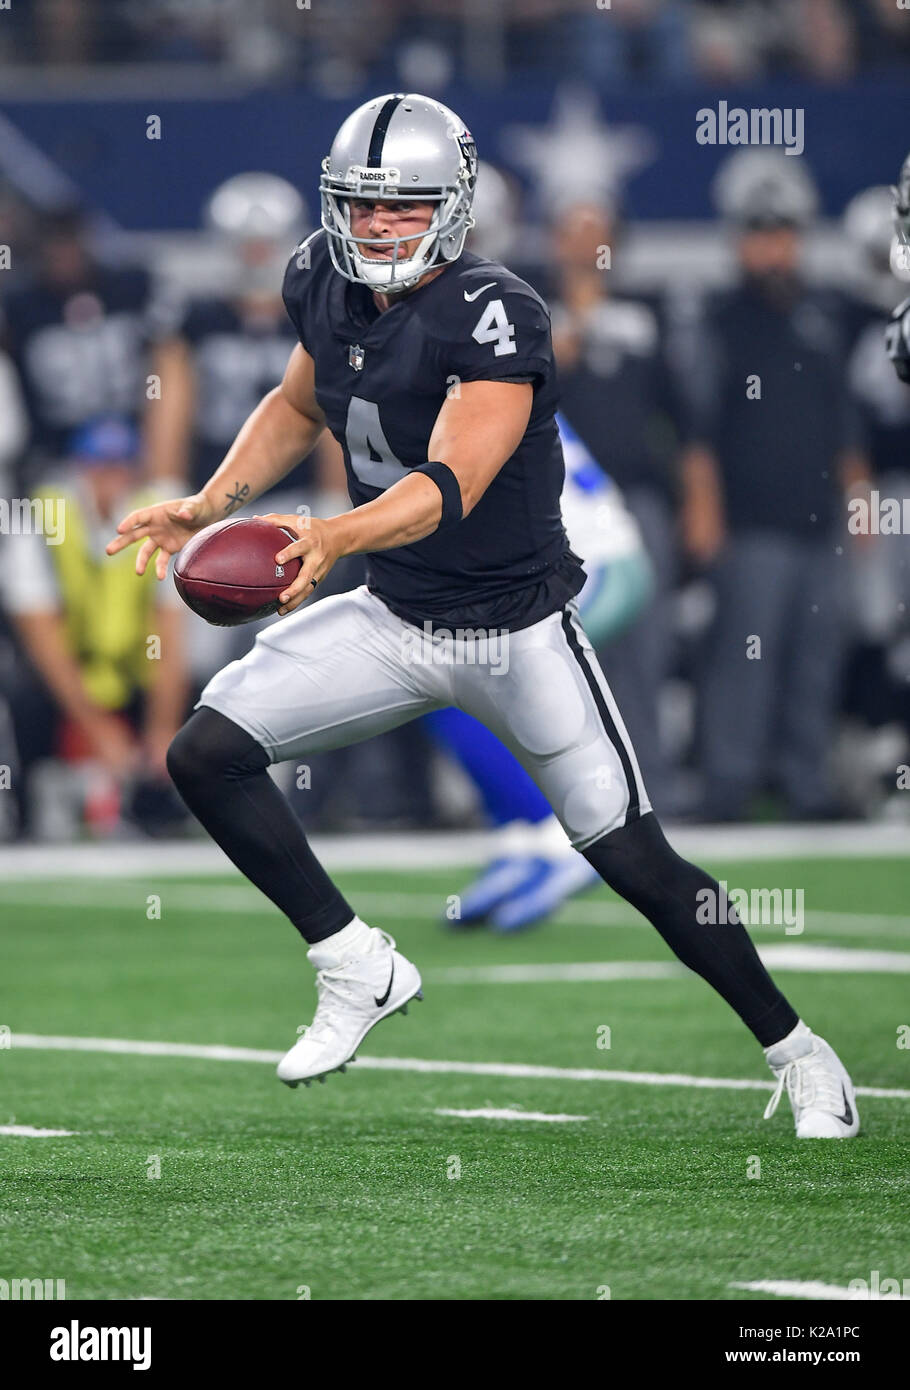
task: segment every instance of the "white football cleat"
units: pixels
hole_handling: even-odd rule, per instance
[[[395,949],[395,940],[377,928],[365,928],[354,954],[349,950],[338,956],[330,945],[332,938],[309,949],[308,957],[317,969],[318,1004],[313,1022],[277,1066],[277,1076],[292,1088],[302,1081],[308,1086],[313,1079],[323,1081],[328,1073],[344,1069],[369,1031],[381,1020],[398,1011],[406,1013],[409,1000],[422,999],[421,978],[417,968]]]
[[[858,1134],[859,1122],[853,1083],[835,1051],[801,1021],[787,1038],[764,1051],[778,1084],[763,1114],[766,1119],[774,1115],[785,1087],[790,1100],[798,1138],[850,1138]]]

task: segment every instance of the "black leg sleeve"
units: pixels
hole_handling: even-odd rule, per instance
[[[344,927],[356,915],[311,852],[302,828],[287,801],[268,774],[268,758],[262,747],[245,731],[223,715],[205,706],[196,710],[171,743],[167,758],[168,770],[184,802],[241,872],[284,912],[309,943],[320,941]]]
[[[680,960],[709,983],[739,1015],[764,1048],[786,1036],[798,1022],[798,1016],[767,973],[746,930],[738,919],[722,921],[727,911],[717,913],[718,925],[702,924],[696,916],[704,889],[714,892],[720,905],[722,894],[718,883],[702,870],[681,858],[669,845],[653,812],[605,836],[582,852],[606,883],[648,918]]]

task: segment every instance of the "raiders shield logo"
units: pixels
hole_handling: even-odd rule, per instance
[[[354,345],[349,348],[348,360],[350,365],[354,370],[359,371],[363,369],[365,357],[365,350],[359,345]]]

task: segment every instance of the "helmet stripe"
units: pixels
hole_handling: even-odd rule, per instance
[[[384,141],[392,115],[397,107],[403,99],[403,93],[389,97],[383,105],[375,122],[371,137],[366,167],[371,168],[381,167]]]

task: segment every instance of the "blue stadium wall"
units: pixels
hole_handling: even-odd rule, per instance
[[[282,88],[217,99],[18,100],[3,102],[2,111],[26,137],[74,180],[90,202],[129,229],[185,229],[197,226],[205,196],[218,181],[241,168],[265,168],[297,182],[314,209],[319,162],[343,117],[370,92],[333,101],[302,89]],[[725,99],[731,106],[805,109],[805,155],[819,183],[824,212],[836,216],[854,193],[870,183],[893,183],[910,143],[910,90],[904,81],[890,76],[827,89],[790,82],[728,89],[694,87],[667,93],[641,91],[601,98],[604,119],[611,128],[629,126],[651,133],[655,159],[631,178],[627,191],[628,211],[637,218],[697,219],[711,216],[709,187],[715,168],[731,147],[698,145],[695,138],[696,111]],[[475,134],[481,156],[510,167],[526,182],[529,171],[516,167],[507,131],[514,124],[544,124],[550,115],[554,91],[517,85],[492,94],[452,86],[439,96],[461,113]],[[161,117],[162,140],[146,140],[146,120],[151,113]]]

